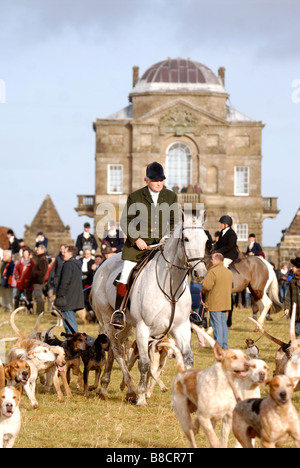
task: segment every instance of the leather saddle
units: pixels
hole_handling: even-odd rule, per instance
[[[134,284],[139,276],[142,272],[146,265],[152,260],[159,249],[159,248],[160,247],[149,250],[145,256],[133,269],[131,273],[128,281],[126,295],[125,295],[122,303],[121,310],[126,310],[127,306],[128,308],[130,304],[129,298]],[[121,276],[121,272],[120,272],[115,279],[113,283],[114,286],[117,286],[120,278]]]

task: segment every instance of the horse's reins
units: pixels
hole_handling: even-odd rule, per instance
[[[160,248],[160,254],[156,261],[156,275],[157,283],[160,289],[165,296],[170,302],[172,307],[170,321],[169,325],[166,331],[159,337],[154,339],[160,340],[166,336],[170,330],[173,324],[175,316],[176,308],[177,303],[184,293],[186,289],[186,284],[180,295],[176,298],[178,292],[185,281],[187,276],[202,262],[205,262],[205,257],[201,257],[189,258],[186,251],[185,247],[184,238],[184,229],[203,229],[203,227],[195,226],[191,227],[186,227],[182,228],[181,243],[185,259],[185,262],[183,267],[175,264],[167,259],[164,252],[163,247]],[[158,273],[158,261],[160,256],[169,264],[171,269],[175,268],[179,270],[185,271],[185,275],[174,293],[172,291],[172,276],[170,271],[170,295],[161,287],[159,280]],[[194,266],[189,265],[192,262],[197,262]]]

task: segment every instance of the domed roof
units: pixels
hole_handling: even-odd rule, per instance
[[[168,58],[168,59],[157,63],[151,66],[137,81],[132,92],[137,93],[151,91],[190,91],[207,91],[223,93],[226,92],[221,80],[206,66],[201,63],[187,59],[183,59],[179,58],[175,59]]]

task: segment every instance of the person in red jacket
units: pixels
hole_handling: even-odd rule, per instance
[[[16,284],[17,292],[15,298],[15,309],[19,307],[20,300],[22,293],[25,295],[28,307],[32,307],[32,297],[33,285],[31,282],[31,275],[34,265],[34,261],[30,258],[31,252],[29,248],[25,247],[23,250],[23,259],[17,264],[15,268],[14,275],[16,280]]]

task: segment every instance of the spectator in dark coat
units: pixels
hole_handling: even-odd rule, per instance
[[[109,230],[104,232],[103,239],[103,244],[109,244],[111,248],[114,253],[118,253],[121,252],[124,246],[124,236],[122,232],[118,229],[117,230],[116,221],[112,220],[109,224]]]
[[[42,233],[41,231],[37,233],[36,243],[35,245],[35,249],[37,249],[40,245],[44,245],[46,247],[46,251],[47,251],[48,243],[48,238],[44,236],[43,231]]]
[[[237,259],[239,254],[237,244],[237,236],[235,232],[232,228],[233,221],[231,217],[227,215],[221,217],[219,221],[221,224],[221,229],[220,236],[214,247],[215,252],[223,254],[224,260],[224,266],[227,267],[235,260]]]
[[[257,242],[256,241],[256,237],[253,233],[249,235],[249,244],[247,248],[246,255],[249,256],[257,256],[262,252],[262,248],[260,244]]]
[[[46,247],[43,245],[41,245],[37,248],[36,253],[35,264],[32,270],[31,281],[33,285],[35,301],[36,301],[36,312],[39,316],[39,314],[44,311],[44,304],[43,289],[46,276],[48,268],[48,260],[46,254]]]
[[[12,254],[11,250],[5,250],[3,253],[3,262],[1,263],[0,274],[0,281],[1,279],[0,288],[0,296],[2,303],[2,307],[5,312],[11,312],[13,305],[13,291],[12,284],[14,268],[14,263],[12,259]]]
[[[91,227],[89,223],[85,223],[84,226],[84,232],[77,237],[76,246],[78,250],[79,255],[82,256],[85,249],[90,249],[92,252],[93,255],[95,253],[98,247],[98,244],[96,240],[94,235],[90,233],[90,229]]]
[[[14,232],[10,229],[7,232],[7,236],[9,243],[9,250],[11,250],[12,254],[12,256],[19,252],[20,248],[18,239],[15,236]]]
[[[57,290],[55,305],[62,313],[63,317],[67,320],[75,332],[78,332],[78,325],[76,319],[76,311],[84,308],[84,298],[82,290],[81,267],[80,261],[76,260],[77,251],[76,247],[67,245],[65,248],[64,257],[64,262]],[[65,321],[64,322],[66,333],[73,333]]]
[[[90,312],[91,308],[89,300],[90,293],[94,275],[93,265],[95,264],[95,260],[92,256],[91,250],[87,249],[84,252],[84,256],[82,260],[81,261],[82,283],[82,287],[84,294],[84,302],[85,308],[87,312]]]
[[[296,304],[296,322],[295,326],[296,336],[299,337],[300,335],[300,257],[296,257],[295,259],[291,259],[292,268],[294,275],[291,279],[289,285],[286,297],[284,306],[286,316],[291,315],[293,307],[293,304]]]
[[[56,258],[52,269],[50,273],[48,283],[49,281],[49,290],[52,290],[52,295],[56,297],[56,293],[60,278],[63,265],[64,261],[64,253],[66,245],[67,244],[62,244],[60,247],[60,252],[58,256]]]

